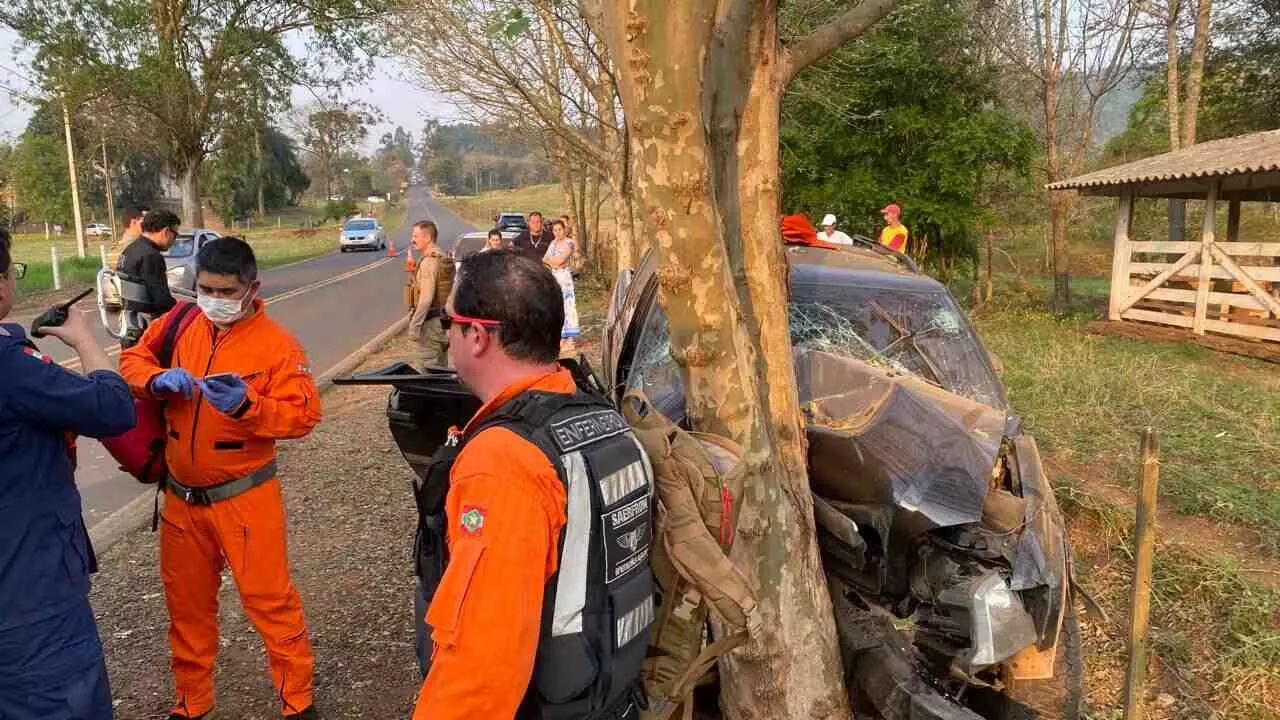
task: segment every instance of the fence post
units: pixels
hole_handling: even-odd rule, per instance
[[[281,228],[282,224],[282,218],[279,216],[277,216],[277,229]]]
[[[56,246],[51,246],[51,265],[54,290],[61,290],[61,285],[59,269],[59,260],[58,251]]]
[[[1135,533],[1136,555],[1128,643],[1128,665],[1125,683],[1126,699],[1124,716],[1126,720],[1141,720],[1144,716],[1144,700],[1147,659],[1147,634],[1149,626],[1151,588],[1160,465],[1158,441],[1153,429],[1149,427],[1143,431],[1141,446],[1142,459],[1141,474],[1141,485],[1137,508]]]
[[[102,268],[108,268],[107,255],[105,244],[101,243],[99,245],[101,264]]]

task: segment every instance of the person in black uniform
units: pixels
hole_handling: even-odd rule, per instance
[[[517,252],[538,262],[542,262],[548,247],[553,239],[553,233],[544,225],[542,213],[535,211],[529,214],[528,223],[528,228],[520,233],[512,242],[511,247]]]
[[[174,213],[164,210],[158,210],[146,213],[142,225],[142,237],[128,245],[121,254],[116,268],[124,280],[144,286],[146,301],[134,300],[126,295],[124,304],[126,312],[130,314],[130,330],[120,344],[126,348],[136,344],[146,326],[151,320],[164,314],[176,304],[168,283],[166,263],[162,253],[172,245],[178,234],[179,219]]]

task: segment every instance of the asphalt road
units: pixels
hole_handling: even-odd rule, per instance
[[[338,364],[403,315],[404,251],[408,245],[412,222],[431,219],[439,225],[442,249],[450,249],[456,236],[473,228],[431,199],[426,188],[414,187],[408,193],[406,223],[392,236],[399,255],[389,259],[385,253],[333,253],[263,273],[262,298],[266,299],[269,314],[289,328],[300,341],[317,376]],[[77,480],[81,492],[86,523],[90,528],[149,489],[120,471],[100,443],[83,438],[79,444]],[[54,338],[38,341],[42,350],[72,370],[80,366],[75,354]],[[119,346],[103,330],[100,335],[103,345],[113,357],[118,356]],[[91,320],[100,331],[95,306]],[[29,318],[12,318],[10,322],[29,323]]]

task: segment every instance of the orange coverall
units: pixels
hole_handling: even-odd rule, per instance
[[[169,634],[177,700],[173,711],[192,718],[210,710],[214,705],[213,667],[219,645],[217,596],[224,562],[229,565],[247,614],[265,641],[273,684],[282,699],[284,714],[297,713],[312,704],[314,660],[300,597],[289,576],[284,505],[278,477],[235,496],[206,506],[189,504],[170,491],[165,494],[160,544],[160,570],[171,620]],[[186,368],[196,379],[220,372],[238,372],[248,385],[249,408],[237,419],[223,414],[206,402],[198,388],[191,399],[165,394],[168,437],[165,454],[169,472],[178,482],[191,487],[211,486],[249,475],[275,458],[275,440],[304,437],[322,419],[319,396],[300,345],[284,328],[266,315],[261,301],[255,301],[254,313],[221,331],[202,315],[192,322],[176,343],[172,366]],[[166,323],[151,323],[139,344],[122,352],[119,369],[136,395],[149,396],[151,380],[163,370],[149,349],[153,335],[162,332]]]
[[[525,694],[532,676],[540,629],[544,588],[558,567],[560,532],[566,520],[566,498],[563,485],[545,453],[506,427],[492,427],[481,432],[466,444],[452,469],[447,500],[449,565],[426,614],[435,646],[430,670],[422,686],[413,720],[464,720],[513,718]],[[576,389],[570,373],[563,370],[535,375],[513,383],[478,411],[467,427],[473,427],[500,406],[521,393],[532,389],[569,394]]]

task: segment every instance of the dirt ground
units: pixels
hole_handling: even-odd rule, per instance
[[[293,578],[302,596],[317,659],[316,675],[317,705],[326,718],[408,718],[419,682],[413,649],[413,579],[409,562],[415,515],[410,486],[411,474],[389,434],[384,410],[388,391],[383,388],[337,388],[324,396],[325,420],[309,438],[287,445],[281,453],[281,473],[288,510]],[[107,656],[117,720],[165,718],[173,698],[166,636],[168,623],[158,571],[158,538],[148,526],[133,533],[101,555],[92,598]],[[231,577],[225,573],[221,601],[221,650],[216,671],[217,719],[279,718],[279,705],[271,688],[261,640],[243,614]],[[368,369],[411,356],[412,345],[400,339],[367,362]]]

